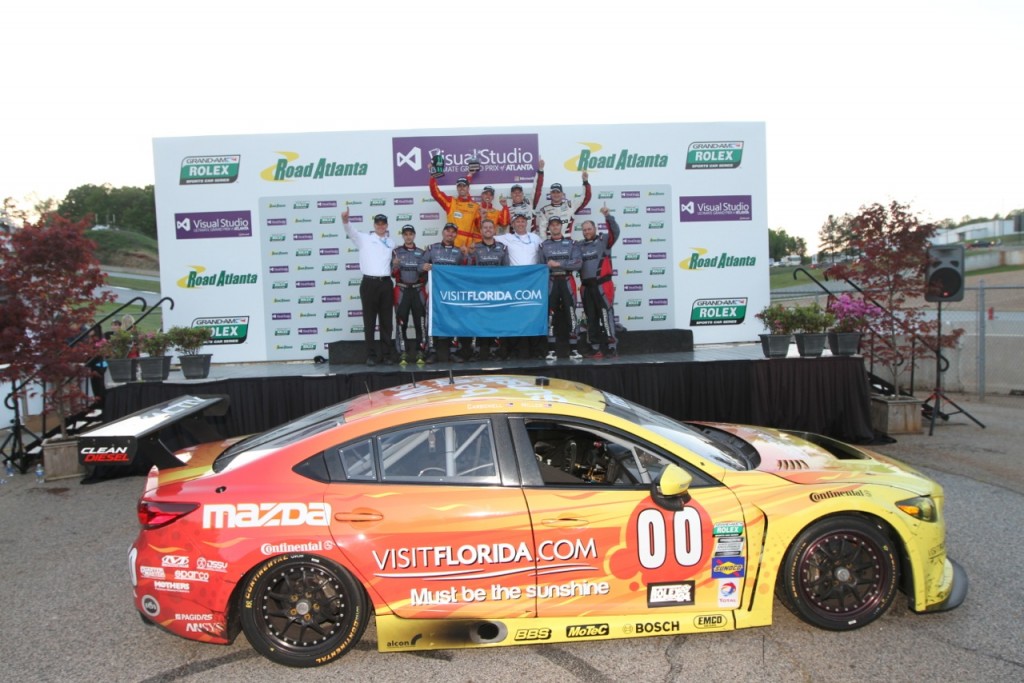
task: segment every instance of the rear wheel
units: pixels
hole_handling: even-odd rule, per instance
[[[278,663],[295,667],[310,667],[325,664],[347,652],[359,639],[366,627],[369,615],[366,597],[360,585],[347,570],[325,559],[308,555],[293,555],[270,558],[250,573],[241,597],[241,624],[248,640],[259,653]]]
[[[893,543],[878,525],[856,517],[836,517],[820,521],[805,529],[793,543],[786,555],[778,587],[778,595],[792,612],[808,623],[829,630],[852,630],[869,624],[885,612],[894,598],[898,582],[898,564]]]

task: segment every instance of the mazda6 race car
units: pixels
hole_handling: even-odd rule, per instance
[[[867,625],[885,613],[900,588],[916,613],[955,609],[967,594],[967,575],[946,555],[942,487],[915,471],[886,457],[820,436],[759,427],[699,423],[683,424],[609,393],[567,381],[517,376],[484,376],[428,380],[362,395],[249,438],[224,440],[148,456],[156,462],[137,507],[142,530],[127,555],[135,604],[144,620],[185,638],[225,645],[243,631],[258,653],[290,667],[326,664],[351,650],[374,615],[381,652],[580,641],[729,630],[771,624],[774,596],[800,618],[824,629],[849,630]],[[84,462],[127,462],[146,449],[145,437],[217,399],[184,396],[111,423],[82,438],[81,457]]]

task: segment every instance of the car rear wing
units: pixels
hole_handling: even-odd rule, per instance
[[[178,426],[198,443],[217,440],[223,438],[204,418],[224,416],[231,402],[227,395],[198,396],[188,395],[175,398],[136,412],[80,435],[79,440],[79,462],[83,465],[131,465],[142,455],[160,469],[180,467],[186,464],[174,456],[172,451],[161,438],[163,431],[173,425]]]

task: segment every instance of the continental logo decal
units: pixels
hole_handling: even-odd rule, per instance
[[[231,273],[225,270],[215,273],[204,275],[207,269],[203,266],[191,265],[190,273],[176,281],[177,286],[184,289],[192,289],[210,287],[222,287],[240,285],[254,285],[259,281],[256,273]]]
[[[625,170],[635,168],[664,168],[668,166],[669,159],[668,155],[660,154],[643,154],[624,148],[617,152],[601,154],[602,144],[594,142],[582,142],[584,147],[577,156],[571,158],[565,162],[564,166],[567,170],[576,172],[596,169]]]
[[[708,256],[709,250],[704,248],[692,247],[693,252],[689,259],[683,260],[678,264],[681,269],[690,271],[747,267],[754,267],[756,263],[756,256],[738,256],[723,252],[719,255],[713,256]]]
[[[259,173],[263,180],[273,182],[287,182],[299,179],[306,178],[317,180],[326,178],[350,176],[366,176],[368,169],[368,164],[361,162],[342,162],[330,160],[322,156],[318,161],[305,163],[298,163],[301,154],[291,151],[278,151],[274,152],[282,157]]]

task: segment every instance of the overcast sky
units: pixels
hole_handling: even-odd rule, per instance
[[[82,184],[145,185],[153,183],[152,138],[169,136],[602,123],[765,121],[768,139],[768,225],[805,238],[812,246],[827,215],[854,212],[863,204],[893,200],[909,203],[927,219],[990,215],[1024,207],[1024,86],[1024,3],[1019,0],[863,0],[856,2],[792,0],[573,2],[411,2],[222,1],[21,0],[5,7],[2,44],[6,95],[0,119],[0,197],[57,197]]]

